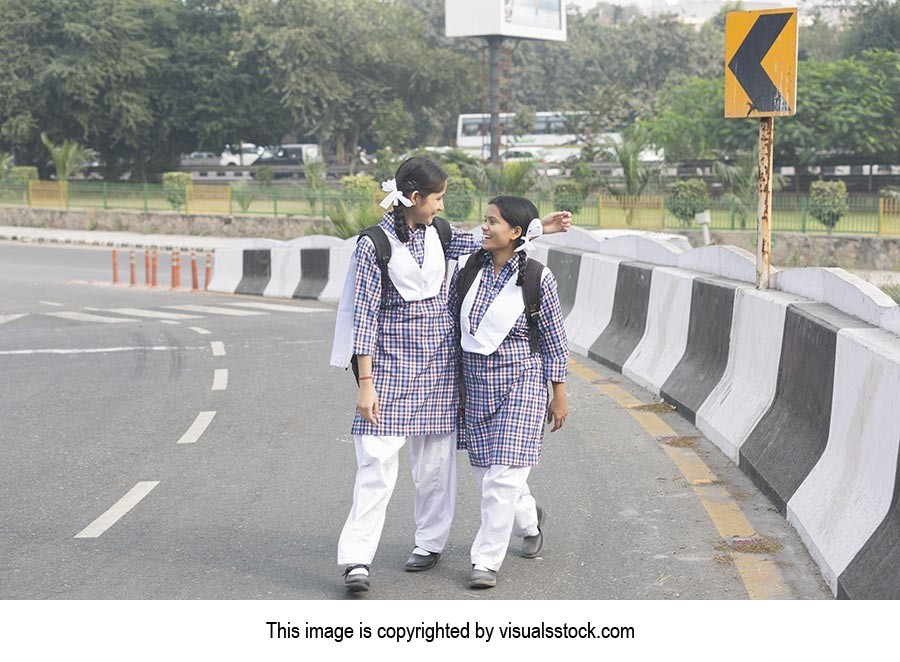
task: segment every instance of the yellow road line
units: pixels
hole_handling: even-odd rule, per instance
[[[577,362],[570,360],[569,371],[595,386],[598,391],[614,401],[634,418],[650,436],[658,440],[658,445],[673,462],[690,485],[722,538],[728,540],[734,537],[753,537],[756,532],[741,510],[739,505],[718,480],[714,473],[692,448],[670,446],[659,439],[679,436],[665,421],[656,414],[638,409],[643,403],[626,390],[605,380],[600,374]],[[742,581],[751,599],[788,598],[792,596],[773,560],[761,555],[729,550]]]

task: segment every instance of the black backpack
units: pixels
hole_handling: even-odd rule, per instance
[[[358,241],[367,236],[373,243],[376,256],[376,263],[380,266],[382,277],[382,284],[386,283],[389,278],[388,271],[388,266],[392,253],[391,244],[381,225],[375,225],[361,231],[358,236]],[[452,231],[449,222],[441,217],[435,217],[431,223],[438,233],[443,251],[445,255],[452,240]],[[358,357],[354,354],[351,359],[351,366],[358,385],[359,383]],[[382,291],[386,291],[383,286]]]
[[[529,334],[530,350],[534,353],[539,353],[539,332],[537,324],[537,316],[541,303],[541,277],[544,267],[542,263],[532,259],[527,259],[522,289]],[[462,302],[471,287],[477,275],[482,270],[486,249],[481,249],[470,256],[463,268],[459,272],[457,283],[457,308],[455,312],[459,318]]]

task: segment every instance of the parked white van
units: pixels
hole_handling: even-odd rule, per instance
[[[240,148],[229,144],[221,155],[219,163],[220,166],[245,166],[252,165],[262,155],[264,148],[251,143],[241,143]]]

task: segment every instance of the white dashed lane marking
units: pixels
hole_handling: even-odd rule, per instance
[[[307,308],[295,306],[256,302],[237,302],[226,304],[230,306],[243,307],[264,310],[299,313],[325,312],[329,309],[315,308]]]
[[[109,317],[78,312],[61,312],[57,313],[45,313],[45,315],[76,321],[107,323],[115,323],[138,322],[139,320],[131,318],[119,317]]]
[[[212,388],[211,390],[216,391],[226,390],[228,382],[228,369],[216,369],[214,373],[214,378]]]
[[[224,315],[231,316],[251,316],[268,314],[260,311],[238,310],[231,308],[226,308],[210,306],[196,305],[169,305],[171,306],[163,306],[168,309],[183,310],[193,312]]]
[[[209,335],[212,333],[211,332],[205,329],[198,327],[189,327],[189,329],[201,335]]]
[[[224,343],[220,341],[213,341],[209,344],[211,345],[212,353],[214,357],[218,357],[225,356],[226,352],[225,351]]]
[[[0,315],[0,325],[10,322],[23,317],[27,316],[27,314],[8,314],[6,315]]]
[[[85,308],[85,310],[97,312],[109,312],[129,316],[151,318],[165,320],[174,320],[197,319],[201,316],[186,314],[143,309],[133,308],[113,308],[109,309],[91,308]]]
[[[196,349],[202,348],[169,346],[146,346],[144,347],[114,347],[100,348],[78,349],[38,349],[16,350],[6,350],[0,351],[0,355],[28,355],[51,354],[65,355],[80,354],[100,354],[126,352],[138,351],[142,352],[155,351],[166,351]]]
[[[107,530],[132,509],[158,485],[160,481],[147,481],[138,483],[115,504],[93,522],[75,536],[75,538],[97,538]]]
[[[200,413],[194,422],[177,443],[178,444],[189,444],[196,443],[211,423],[216,414],[216,411],[205,411]]]

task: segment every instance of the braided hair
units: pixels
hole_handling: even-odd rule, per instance
[[[424,197],[442,190],[448,178],[448,174],[438,163],[424,157],[411,157],[402,163],[396,172],[395,178],[398,190],[409,199],[414,191],[418,191],[420,196]],[[409,229],[405,217],[404,205],[401,203],[393,207],[393,216],[395,230],[399,239],[404,243],[409,241]]]
[[[498,196],[488,202],[497,207],[503,220],[513,227],[520,227],[522,232],[517,247],[523,243],[526,232],[532,220],[539,217],[539,212],[533,203],[524,198],[515,196]],[[518,274],[516,285],[520,286],[524,285],[524,277],[527,258],[524,251],[519,251],[518,256]]]

